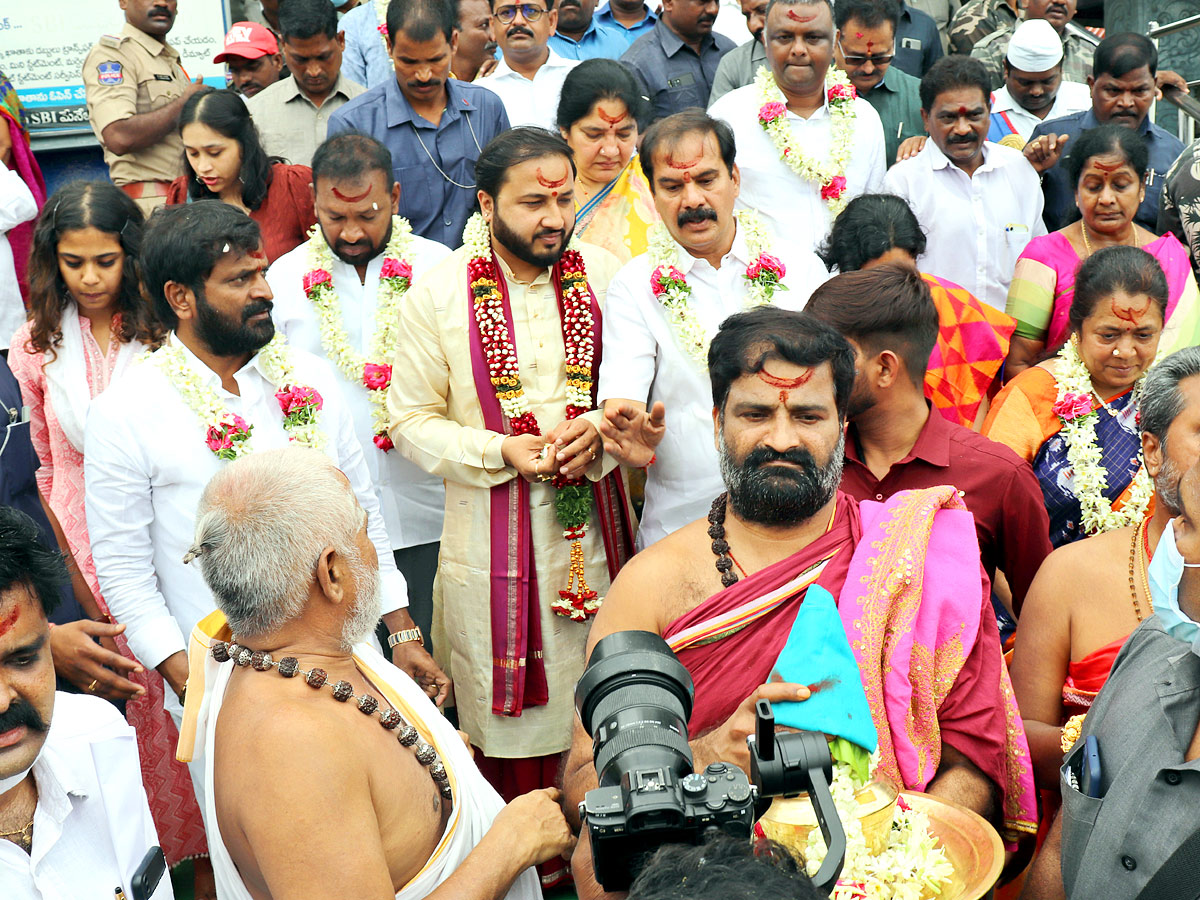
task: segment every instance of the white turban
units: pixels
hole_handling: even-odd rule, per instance
[[[1064,54],[1062,40],[1049,22],[1043,19],[1035,19],[1022,22],[1016,29],[1011,38],[1007,51],[1007,60],[1013,68],[1027,72],[1041,72],[1051,69],[1062,61]]]

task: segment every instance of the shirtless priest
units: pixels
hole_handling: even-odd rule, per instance
[[[696,768],[721,759],[749,768],[745,737],[754,729],[754,701],[807,700],[807,686],[769,681],[808,586],[818,584],[833,594],[857,660],[879,739],[880,771],[907,788],[930,792],[979,812],[1014,838],[1035,828],[1036,810],[1027,744],[1002,661],[986,576],[982,576],[972,517],[952,487],[900,492],[884,503],[858,502],[839,492],[846,411],[854,381],[854,352],[835,330],[803,314],[766,306],[728,318],[709,346],[715,436],[726,492],[715,500],[707,520],[693,522],[634,557],[616,579],[589,636],[589,647],[616,630],[640,629],[663,635],[694,678],[696,697],[689,730]],[[589,737],[578,722],[565,780],[569,810],[596,782]],[[591,879],[590,851],[585,838],[574,857],[581,898],[600,895]]]
[[[196,518],[195,541],[184,560],[196,560],[220,610],[199,623],[192,634],[190,683],[180,755],[202,755],[210,846],[218,894],[224,900],[284,900],[318,897],[396,900],[536,900],[541,897],[533,865],[569,850],[573,841],[552,789],[532,791],[506,806],[477,770],[462,739],[410,677],[388,663],[367,641],[380,614],[379,571],[375,546],[367,536],[366,516],[347,480],[323,453],[289,447],[246,456],[221,469],[204,490]]]

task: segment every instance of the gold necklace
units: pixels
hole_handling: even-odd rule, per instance
[[[1082,237],[1087,256],[1090,257],[1094,252],[1089,239],[1087,226],[1081,218],[1080,222]],[[1131,226],[1131,241],[1129,245],[1138,248],[1142,247],[1138,240],[1136,229],[1136,225]]]
[[[1147,564],[1143,552],[1143,544],[1146,538],[1146,527],[1147,519],[1143,518],[1136,527],[1131,545],[1129,562],[1128,579],[1134,611],[1139,623],[1144,619],[1135,583],[1134,574],[1136,568],[1141,576],[1142,584],[1145,590],[1151,614],[1153,614],[1153,602],[1149,591],[1147,575]]]
[[[14,831],[4,832],[0,832],[0,837],[10,841],[18,845],[25,853],[30,853],[32,844],[32,833],[34,822],[34,818],[32,814],[27,824],[22,828]]]

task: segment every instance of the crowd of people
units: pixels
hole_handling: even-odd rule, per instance
[[[573,883],[580,898],[602,898],[578,804],[599,778],[573,690],[597,641],[626,629],[660,634],[695,681],[689,746],[696,769],[724,760],[748,770],[756,701],[808,701],[813,686],[779,680],[774,668],[805,598],[835,602],[870,708],[882,778],[972,810],[994,825],[1009,849],[1001,890],[1024,899],[1178,896],[1196,833],[1187,798],[1196,788],[1200,517],[1200,156],[1148,117],[1158,90],[1183,84],[1141,34],[1108,34],[1097,47],[1070,28],[1075,0],[973,0],[955,14],[884,0],[743,0],[746,41],[713,30],[717,1],[588,0],[278,0],[225,35],[226,90],[190,81],[170,40],[177,0],[122,0],[125,28],[100,38],[83,65],[89,117],[112,177],[45,190],[11,84],[0,88],[0,402],[0,881],[12,897],[173,896],[169,877],[142,888],[146,850],[161,846],[168,867],[192,859],[196,898],[532,898]],[[790,856],[776,847],[715,842],[698,851],[663,847],[633,886],[631,898],[734,898],[733,880],[817,896]]]

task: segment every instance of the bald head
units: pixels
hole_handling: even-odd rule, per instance
[[[293,447],[247,455],[225,466],[206,486],[197,511],[195,539],[184,561],[198,560],[204,578],[235,634],[242,636],[271,633],[301,614],[315,578],[316,562],[328,547],[349,561],[362,563],[355,540],[366,519],[346,478],[332,463],[327,455],[314,450]]]

